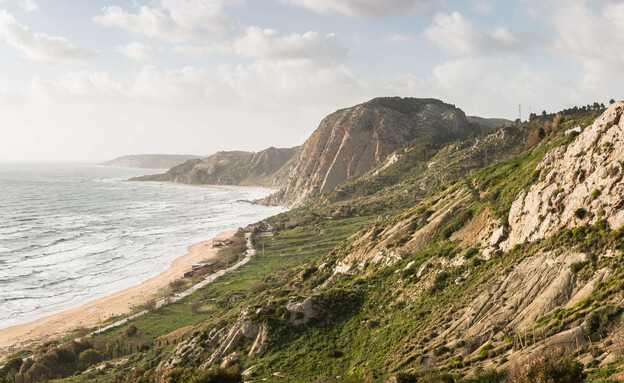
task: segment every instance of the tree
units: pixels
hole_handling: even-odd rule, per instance
[[[614,99],[610,99],[609,102],[610,105],[616,102],[615,101]]]
[[[192,313],[197,313],[197,312],[201,306],[201,302],[199,298],[195,298],[189,303],[189,307]]]

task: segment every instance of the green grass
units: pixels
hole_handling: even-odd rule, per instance
[[[232,272],[228,273],[182,300],[160,308],[130,321],[125,325],[108,331],[103,334],[112,337],[119,336],[124,327],[133,324],[145,333],[150,341],[184,327],[195,325],[207,319],[216,319],[223,310],[244,305],[244,302],[226,303],[229,294],[238,293],[249,294],[252,285],[269,277],[278,275],[294,268],[299,268],[325,253],[372,221],[375,217],[368,216],[337,220],[324,219],[315,224],[279,232],[275,237],[257,239],[258,255],[244,266]],[[198,297],[205,306],[212,306],[211,310],[192,313],[189,307],[189,302]],[[263,246],[265,255],[261,255]]]

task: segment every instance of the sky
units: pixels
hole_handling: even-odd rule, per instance
[[[531,112],[554,111],[573,106],[624,98],[624,2],[617,0],[187,0],[80,1],[72,0],[0,0],[0,162],[99,161],[127,154],[164,153],[208,155],[219,150],[261,150],[269,146],[288,147],[302,144],[328,113],[381,96],[432,97],[454,104],[470,115],[517,119],[519,103],[525,120]]]

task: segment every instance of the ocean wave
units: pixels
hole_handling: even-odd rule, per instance
[[[184,254],[188,245],[206,239],[213,233],[232,229],[276,213],[279,209],[243,204],[236,200],[257,198],[263,194],[254,189],[243,189],[160,184],[139,184],[120,182],[133,174],[128,169],[121,172],[113,169],[92,167],[77,170],[72,167],[71,178],[66,171],[56,174],[49,169],[37,176],[31,174],[28,179],[37,179],[37,185],[27,184],[29,189],[23,192],[13,191],[0,204],[0,236],[0,265],[0,329],[7,323],[7,316],[15,324],[21,320],[31,320],[60,307],[75,306],[139,283],[165,270],[173,259]]]

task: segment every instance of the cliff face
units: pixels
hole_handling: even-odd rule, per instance
[[[569,228],[593,223],[604,218],[614,230],[624,225],[624,185],[622,181],[624,174],[624,118],[624,102],[615,102],[592,125],[588,127],[567,147],[557,147],[548,153],[536,169],[540,172],[539,181],[515,200],[509,213],[510,234],[509,239],[501,246],[506,249],[525,241],[531,241],[551,235],[561,228]]]
[[[431,99],[396,98],[375,99],[353,107],[337,111],[325,118],[303,146],[301,153],[290,169],[290,180],[279,196],[280,202],[292,205],[299,205],[314,195],[327,193],[348,178],[359,176],[386,159],[387,156],[411,140],[431,134],[440,133],[460,137],[464,137],[480,129],[470,124],[465,115],[461,110],[437,100]]]
[[[219,152],[203,159],[194,159],[172,168],[167,173],[136,178],[133,180],[144,181],[161,181],[190,184],[239,185],[274,187],[280,186],[281,178],[275,174],[294,156],[297,151],[298,147],[285,149],[272,147],[256,153],[240,151],[226,152]]]
[[[197,159],[201,156],[191,155],[179,155],[157,154],[145,154],[141,155],[127,155],[99,164],[103,166],[132,168],[155,169],[167,169],[181,164],[192,159]]]

